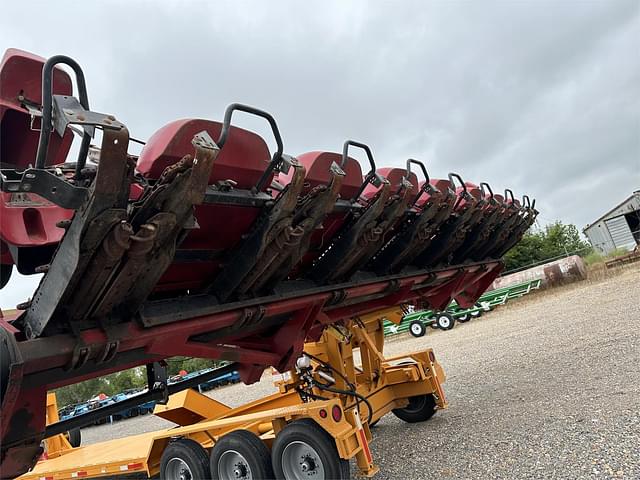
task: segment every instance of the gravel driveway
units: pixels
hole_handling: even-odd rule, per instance
[[[383,418],[374,430],[373,455],[381,469],[376,479],[597,478],[640,478],[640,307],[640,268],[635,266],[612,278],[592,283],[588,281],[529,296],[446,332],[430,330],[427,336],[417,339],[405,336],[388,341],[386,353],[392,355],[432,346],[447,374],[446,389],[450,408],[436,414],[428,423],[408,425],[391,415]],[[114,424],[82,430],[84,444],[156,429],[171,424],[150,415]],[[260,384],[249,387],[236,385],[209,392],[217,399],[231,405],[239,404],[273,391],[269,375]]]

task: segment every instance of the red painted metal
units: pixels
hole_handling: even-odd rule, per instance
[[[35,118],[32,129],[30,112],[23,106],[27,104],[35,106],[42,104],[41,74],[45,59],[36,55],[16,49],[7,49],[0,64],[0,139],[0,164],[23,169],[34,162],[38,141],[39,118]],[[11,266],[15,261],[9,250],[9,245],[17,247],[40,247],[58,243],[65,231],[55,227],[56,222],[72,217],[73,212],[54,205],[37,195],[24,193],[16,194],[0,193],[0,217],[3,222],[0,231],[0,263]],[[67,132],[63,138],[55,136],[49,145],[48,158],[51,164],[60,164],[64,162],[71,146],[72,132]],[[68,95],[72,94],[72,86],[70,76],[60,69],[54,69],[54,93]]]
[[[470,211],[477,225],[498,209],[505,219],[524,214],[516,200],[487,204],[478,185],[466,182],[468,197],[461,186],[454,188],[448,180],[430,179],[433,189],[425,193],[416,175],[398,167],[377,169],[383,185],[364,184],[361,165],[352,158],[329,152],[309,152],[291,160],[289,172],[269,173],[258,192],[257,186],[272,159],[264,140],[254,133],[231,126],[227,140],[214,158],[213,167],[192,183],[207,191],[191,192],[198,199],[186,204],[189,221],[180,220],[180,236],[165,236],[166,249],[160,251],[166,260],[134,309],[113,302],[113,319],[107,309],[96,310],[89,299],[85,318],[75,318],[75,328],[64,328],[73,312],[58,309],[66,302],[55,302],[54,329],[40,329],[41,335],[29,335],[22,318],[0,318],[0,354],[8,356],[9,369],[0,370],[3,377],[1,430],[2,454],[0,465],[3,477],[13,477],[25,471],[42,454],[40,445],[45,429],[44,407],[48,390],[129,368],[181,355],[239,362],[242,379],[248,384],[257,381],[267,366],[288,370],[301,353],[305,339],[317,339],[326,325],[403,303],[426,304],[435,309],[443,309],[454,299],[463,307],[471,306],[503,269],[498,257],[451,263],[452,253],[442,250],[450,235],[462,238],[455,229],[437,237],[441,223]],[[179,214],[162,211],[162,203],[145,202],[173,186],[172,181],[195,171],[198,163],[192,160],[194,136],[204,131],[208,138],[219,139],[223,124],[205,119],[181,119],[165,125],[150,138],[135,165],[136,178],[127,180],[120,220],[132,229],[156,218],[155,229],[168,228]],[[22,93],[37,106],[42,100],[40,75],[44,59],[16,51],[8,51],[0,68],[0,118],[2,134],[2,161],[21,168],[33,162],[39,137],[28,128],[29,111],[18,97]],[[5,265],[13,262],[12,252],[19,248],[42,248],[68,241],[58,221],[81,217],[30,194],[1,193],[0,259]],[[229,269],[242,264],[248,270],[265,259],[275,262],[290,254],[284,273],[264,264],[253,272],[267,272],[277,280],[257,292],[248,289],[222,296],[212,287],[214,279],[228,280]],[[445,212],[433,226],[419,231],[420,241],[412,251],[404,240],[386,252],[401,251],[409,259],[389,269],[374,267],[376,256],[405,226],[434,211]],[[134,251],[114,257],[114,264],[96,264],[94,269],[80,270],[76,282],[118,278],[132,283],[145,281],[133,267],[120,277]],[[65,160],[71,137],[52,134],[48,157],[56,164]],[[314,277],[309,273],[337,252],[345,266],[336,276]],[[71,94],[71,80],[62,70],[54,70],[54,93]],[[437,239],[441,241],[438,261],[417,260]],[[309,213],[309,202],[330,207],[314,218]],[[253,259],[234,254],[249,241]],[[105,235],[100,252],[118,251]],[[135,221],[128,210],[155,214]],[[329,191],[326,203],[317,202],[319,192]],[[278,216],[280,200],[286,213]],[[331,251],[345,237],[348,241]]]

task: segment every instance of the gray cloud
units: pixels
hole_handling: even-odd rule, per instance
[[[338,150],[347,136],[370,143],[381,165],[401,165],[408,156],[425,159],[433,176],[443,176],[453,169],[472,181],[489,181],[497,190],[506,187],[537,197],[543,223],[557,219],[583,226],[640,186],[640,4],[634,0],[603,2],[362,2],[67,2],[4,5],[0,25],[0,48],[14,46],[47,56],[63,52],[74,57],[85,67],[93,109],[114,114],[128,125],[133,135],[144,139],[169,120],[184,117],[221,118],[226,105],[237,100],[270,110],[280,123],[288,153],[295,154],[315,149]],[[12,305],[28,296],[32,281],[17,279],[15,289],[3,289],[1,305]],[[262,123],[243,117],[238,123],[268,136]]]

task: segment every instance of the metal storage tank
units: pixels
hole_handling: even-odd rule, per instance
[[[507,287],[534,280],[541,280],[543,289],[544,288],[583,280],[587,278],[587,269],[584,261],[578,254],[568,257],[532,267],[525,270],[499,277],[492,283],[491,290]]]
[[[640,190],[635,190],[633,194],[618,205],[606,213],[591,224],[587,225],[583,230],[592,246],[601,254],[607,254],[616,249],[625,249],[630,250],[640,243]]]

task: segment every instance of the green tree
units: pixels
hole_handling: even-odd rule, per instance
[[[72,404],[83,402],[101,393],[103,387],[105,383],[102,377],[100,378],[96,378],[75,384],[59,388],[55,391],[59,407]]]
[[[184,370],[189,373],[209,368],[214,368],[222,364],[219,361],[199,358],[185,357],[174,357],[167,360],[168,366],[168,371],[169,375],[176,375],[179,371]]]
[[[517,269],[569,254],[578,254],[586,257],[593,250],[587,241],[582,240],[576,226],[572,224],[564,224],[557,220],[555,223],[547,225],[543,230],[531,230],[525,234],[520,242],[504,256],[506,271]]]

